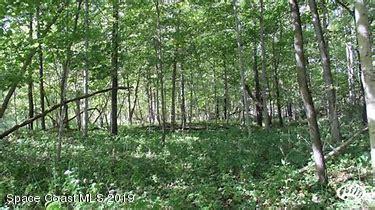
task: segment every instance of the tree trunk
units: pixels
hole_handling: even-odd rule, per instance
[[[128,112],[128,121],[131,125],[132,123],[132,119],[130,117],[131,113],[130,115],[131,109],[131,92],[130,90],[127,94],[127,100],[128,110],[127,108]],[[130,86],[130,82],[129,75],[128,76],[127,74],[126,79],[127,86]]]
[[[186,107],[185,90],[185,78],[183,65],[181,62],[180,67],[180,83],[181,106],[181,127],[183,130],[186,126]]]
[[[134,113],[138,98],[138,94],[139,86],[140,82],[141,72],[139,72],[137,80],[135,89],[134,94],[134,98],[133,105],[130,110],[129,115],[129,120],[132,125],[133,119],[133,117]]]
[[[260,43],[262,59],[262,78],[263,82],[261,83],[262,85],[262,96],[263,104],[262,108],[264,119],[264,126],[266,130],[270,128],[271,123],[270,118],[268,114],[267,101],[268,103],[268,86],[267,88],[268,81],[266,67],[266,49],[265,42],[264,37],[265,39],[264,24],[264,19],[263,21],[264,15],[264,9],[263,0],[260,0],[260,15],[259,19],[260,29]]]
[[[258,126],[262,127],[263,118],[262,111],[262,103],[261,89],[260,84],[258,67],[257,60],[257,43],[258,42],[254,41],[253,54],[253,63],[254,61],[253,68],[254,73],[255,91],[255,95],[256,101],[255,105],[256,115],[256,121]],[[254,38],[255,40],[257,39],[255,38]]]
[[[58,136],[56,144],[56,163],[57,165],[60,161],[61,157],[61,152],[62,142],[64,127],[68,125],[68,104],[63,102],[66,100],[67,85],[69,74],[71,58],[72,54],[72,50],[71,48],[73,43],[70,41],[67,47],[66,55],[66,59],[64,63],[63,64],[63,70],[61,79],[60,92],[60,103],[64,105],[60,107],[60,109]],[[79,14],[81,7],[82,0],[78,1],[78,7],[77,11],[75,15],[73,30],[72,35],[73,37],[76,33],[77,27],[78,22]]]
[[[371,147],[371,160],[373,172],[373,182],[375,182],[375,75],[372,60],[372,47],[370,31],[370,27],[368,17],[368,10],[365,4],[365,0],[355,0],[355,14],[356,20],[358,41],[360,54],[360,60],[362,68],[362,79],[364,87],[366,99],[367,115]]]
[[[245,70],[246,72],[245,64],[243,58],[243,45],[241,35],[241,25],[237,12],[238,7],[237,2],[237,0],[233,0],[233,9],[235,20],[236,28],[237,48],[237,52],[239,61],[239,65],[241,74],[241,85],[242,95],[243,109],[245,126],[248,127],[248,131],[250,131],[248,126],[250,126],[250,116],[249,112],[248,99],[245,88]]]
[[[278,115],[279,122],[280,126],[283,126],[283,121],[281,109],[282,111],[282,109],[280,101],[281,100],[280,95],[280,90],[279,86],[280,86],[279,82],[278,69],[279,63],[279,59],[281,55],[280,52],[276,52],[275,43],[275,37],[274,35],[272,46],[273,50],[274,72],[273,77],[274,75],[274,82],[276,97],[276,103]],[[280,26],[280,36],[279,43],[282,37],[282,26]]]
[[[39,86],[40,98],[40,102],[41,112],[43,113],[45,110],[45,100],[44,81],[44,76],[43,57],[43,52],[41,38],[41,32],[40,23],[41,25],[40,16],[40,5],[38,4],[36,13],[37,23],[37,33],[38,45],[39,65]],[[46,129],[46,125],[45,116],[42,116],[41,119],[41,129],[44,130]]]
[[[177,52],[178,50],[176,48],[175,52],[173,65],[172,76],[172,91],[171,108],[171,129],[173,132],[176,122],[176,86],[177,68]]]
[[[356,103],[355,84],[355,77],[354,66],[353,51],[353,47],[351,43],[346,43],[346,49],[347,65],[348,83],[349,95],[348,99],[350,104],[354,105]]]
[[[189,125],[193,124],[192,123],[193,117],[193,100],[194,102],[193,94],[194,88],[193,73],[191,69],[190,70],[190,76],[189,81],[190,79],[189,85],[190,83],[189,92],[189,118],[188,116]]]
[[[154,0],[157,15],[156,28],[156,38],[157,36],[156,45],[156,51],[158,63],[157,67],[159,74],[160,89],[161,107],[162,136],[162,140],[163,144],[165,142],[166,132],[166,109],[165,102],[164,81],[163,63],[162,48],[162,38],[160,22],[160,9],[159,0]]]
[[[33,81],[32,74],[33,70],[30,61],[30,66],[28,70],[28,105],[29,105],[28,109],[29,113],[28,114],[29,118],[32,118],[34,115],[34,109],[33,90]],[[33,38],[33,15],[31,12],[30,17],[29,32],[29,36],[30,42]],[[30,123],[29,125],[29,129],[32,130],[33,130],[33,123]]]
[[[85,64],[83,74],[83,86],[84,84],[83,92],[85,95],[88,94],[89,90],[89,0],[85,0],[85,15],[84,19],[85,35],[84,40],[85,38]],[[82,118],[83,130],[83,134],[86,138],[88,134],[89,115],[88,114],[89,105],[89,101],[88,98],[85,98],[84,103],[83,120]]]
[[[330,64],[330,58],[328,50],[328,46],[324,38],[323,33],[315,0],[309,0],[309,3],[312,16],[312,21],[314,26],[315,32],[319,47],[323,69],[323,76],[325,83],[326,87],[326,91],[328,103],[328,112],[330,124],[332,140],[337,143],[341,139],[340,132],[340,126],[338,118],[336,102],[336,93],[333,81]]]
[[[229,105],[230,101],[229,96],[228,77],[228,69],[227,69],[225,53],[223,51],[223,59],[224,77],[224,118],[227,124],[228,124],[229,120]]]
[[[118,92],[117,88],[118,86],[118,33],[119,11],[119,0],[113,0],[113,6],[112,4],[113,11],[112,18],[113,16],[112,35],[112,43],[111,68],[111,80],[112,84],[111,99],[111,134],[113,135],[117,135],[118,133],[117,111],[117,96]]]
[[[321,139],[316,117],[314,105],[310,91],[308,85],[307,78],[307,74],[305,60],[303,45],[303,39],[301,23],[299,8],[296,0],[289,0],[289,2],[291,9],[292,22],[294,30],[294,44],[296,61],[297,69],[297,77],[300,91],[306,111],[309,128],[310,137],[312,141],[312,147],[314,160],[315,162],[318,179],[321,184],[327,184],[328,180],[326,173],[325,159],[323,155]]]

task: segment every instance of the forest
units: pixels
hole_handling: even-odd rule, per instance
[[[183,209],[344,208],[375,208],[375,82],[373,38],[374,31],[375,2],[369,0],[75,0],[0,0],[0,209]]]

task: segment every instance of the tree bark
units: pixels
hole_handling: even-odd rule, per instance
[[[132,125],[133,119],[133,117],[134,113],[138,98],[138,94],[139,86],[140,82],[141,72],[139,72],[137,80],[135,89],[134,94],[133,106],[131,108],[129,114],[129,120]]]
[[[324,37],[316,4],[315,0],[309,0],[309,3],[312,16],[312,21],[314,26],[315,32],[319,47],[323,69],[323,77],[325,82],[326,88],[326,92],[328,103],[328,111],[332,140],[336,142],[340,141],[341,137],[340,132],[340,126],[338,118],[336,102],[336,93],[333,81],[332,72],[331,74],[330,58],[328,50],[328,45]]]
[[[33,70],[31,64],[28,70],[28,105],[29,105],[28,109],[29,113],[28,112],[29,118],[32,118],[34,115],[34,109],[33,90],[33,81],[32,74]],[[33,39],[33,15],[31,12],[30,16],[29,33],[29,38],[31,42]],[[32,130],[33,130],[34,127],[32,122],[29,125],[29,129]]]
[[[43,52],[41,38],[41,29],[40,24],[41,26],[40,15],[40,5],[38,4],[36,13],[37,23],[37,32],[38,46],[39,66],[39,86],[40,100],[40,104],[41,112],[43,113],[45,110],[45,99],[44,80],[44,75],[43,56]],[[44,130],[46,129],[46,123],[44,115],[41,119],[41,129]]]
[[[223,80],[224,78],[224,118],[227,124],[228,124],[229,120],[229,105],[230,101],[229,94],[228,75],[228,71],[227,67],[226,62],[225,52],[223,52],[223,61],[224,75]]]
[[[162,134],[162,139],[161,139],[163,143],[165,142],[166,132],[166,108],[165,101],[164,80],[163,64],[162,47],[162,38],[160,20],[161,11],[160,10],[159,0],[154,0],[156,12],[157,13],[156,28],[156,39],[157,37],[156,44],[156,52],[158,63],[157,67],[159,75],[160,88],[161,108],[161,114]]]
[[[349,95],[348,99],[350,104],[354,105],[356,103],[355,84],[354,62],[353,55],[353,47],[351,43],[346,43],[346,49],[347,65],[348,83],[348,91]]]
[[[366,103],[368,124],[370,138],[371,150],[371,159],[373,174],[373,182],[375,182],[375,75],[373,66],[372,53],[372,46],[369,21],[368,16],[368,10],[366,6],[365,0],[355,0],[355,15],[357,28],[358,44],[359,44],[360,60],[362,68],[362,79],[365,92]]]
[[[275,45],[275,41],[274,39],[272,45],[273,50],[274,72],[273,77],[274,75],[274,82],[276,97],[276,103],[278,115],[280,126],[283,126],[283,121],[281,109],[282,111],[282,109],[280,101],[280,90],[279,85],[280,87],[279,80],[278,70],[279,62],[280,52],[277,53],[276,50]],[[282,26],[280,26],[280,36],[279,43],[282,37]],[[275,39],[275,35],[274,38]]]
[[[185,90],[185,78],[183,65],[181,62],[180,67],[181,67],[180,70],[180,87],[181,103],[181,107],[180,105],[181,111],[181,128],[184,129],[185,129],[186,125],[186,107]]]
[[[233,10],[235,19],[235,23],[236,27],[235,26],[236,31],[237,47],[237,51],[239,63],[240,72],[241,76],[241,83],[242,97],[243,109],[245,126],[248,127],[248,131],[250,131],[248,126],[250,126],[250,118],[248,102],[247,96],[245,88],[245,70],[246,72],[245,64],[243,58],[243,45],[241,35],[241,24],[237,12],[238,14],[237,8],[238,10],[237,0],[233,0]]]
[[[177,68],[177,52],[178,50],[176,48],[175,52],[173,64],[172,75],[172,91],[171,108],[171,129],[173,132],[176,122],[176,86]]]
[[[260,19],[259,17],[260,23],[260,36],[261,52],[262,72],[262,80],[263,80],[261,84],[262,101],[263,103],[262,110],[265,124],[265,128],[266,130],[270,128],[270,123],[271,125],[270,118],[268,112],[267,101],[268,103],[268,79],[266,69],[266,62],[265,41],[264,20],[264,5],[263,0],[260,0]]]
[[[118,32],[119,10],[119,0],[113,0],[112,9],[113,9],[112,13],[113,21],[114,21],[112,27],[112,45],[111,66],[111,80],[112,84],[111,99],[111,134],[113,135],[117,135],[118,133],[117,111],[117,98],[118,90],[117,92],[118,82]]]
[[[61,156],[62,140],[63,136],[64,126],[68,126],[68,108],[67,104],[62,103],[66,100],[67,84],[69,75],[71,58],[72,56],[72,50],[71,48],[73,43],[74,42],[70,41],[67,47],[66,55],[66,59],[64,63],[63,64],[63,70],[61,79],[60,90],[60,101],[63,105],[60,109],[58,136],[56,144],[56,164],[60,162]],[[78,1],[78,8],[76,13],[75,16],[73,30],[72,35],[73,37],[76,33],[78,22],[79,14],[81,7],[82,0]]]
[[[259,73],[257,59],[257,43],[258,42],[254,41],[253,54],[253,68],[254,74],[255,92],[255,97],[256,101],[255,105],[256,115],[256,121],[258,126],[262,127],[263,120],[262,109],[262,99],[260,83],[259,77]],[[255,38],[254,38],[255,40],[257,39]]]
[[[85,64],[83,74],[83,86],[84,84],[83,92],[85,95],[88,94],[89,90],[89,0],[85,0],[85,10],[84,23],[84,27],[85,35],[84,33],[85,45]],[[89,115],[88,114],[89,105],[89,101],[88,98],[85,98],[84,102],[83,119],[82,117],[83,134],[86,138],[88,134]]]
[[[308,85],[307,79],[307,75],[303,45],[303,39],[301,23],[300,15],[297,0],[289,0],[291,11],[292,21],[294,32],[294,42],[295,54],[297,69],[297,76],[299,87],[300,94],[301,94],[306,111],[309,128],[310,137],[312,141],[312,145],[313,155],[317,173],[318,179],[321,184],[327,184],[328,180],[326,173],[325,159],[323,155],[322,146],[319,129],[317,122],[315,110],[314,105],[310,91]]]

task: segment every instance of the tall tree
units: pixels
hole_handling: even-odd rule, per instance
[[[29,114],[29,118],[32,118],[34,115],[34,108],[33,89],[33,80],[32,76],[33,71],[32,66],[30,66],[28,72],[28,96],[29,110],[28,108]],[[33,39],[33,12],[31,12],[30,14],[29,33],[29,37],[31,43]],[[33,130],[33,122],[29,124],[29,129],[32,130]]]
[[[246,81],[245,75],[246,67],[245,69],[245,64],[243,58],[243,46],[241,34],[241,23],[238,16],[238,9],[237,0],[233,0],[232,5],[233,3],[233,10],[235,21],[235,25],[237,44],[237,49],[238,59],[241,77],[241,86],[242,94],[243,110],[245,123],[245,127],[250,125],[250,116],[249,112],[248,99],[245,86],[246,85],[245,81]]]
[[[262,108],[265,125],[265,129],[269,129],[270,125],[271,124],[267,106],[268,100],[268,80],[266,68],[266,58],[265,39],[264,18],[264,4],[263,0],[260,0],[260,15],[259,19],[260,23],[260,36],[261,52],[262,72],[262,81],[261,85],[262,97]]]
[[[315,32],[318,43],[321,56],[321,60],[323,68],[323,77],[325,82],[326,88],[326,92],[328,103],[328,112],[330,124],[332,140],[336,142],[341,140],[340,133],[340,128],[337,111],[336,98],[336,93],[333,81],[331,69],[330,58],[328,49],[328,45],[323,34],[323,32],[315,0],[309,0],[309,4],[312,16],[312,20],[314,27]]]
[[[59,163],[61,158],[61,151],[63,134],[64,130],[64,126],[66,126],[68,122],[68,107],[67,103],[65,103],[68,84],[68,80],[70,71],[70,67],[72,55],[72,49],[73,41],[71,40],[70,39],[66,48],[66,57],[63,63],[62,69],[62,73],[60,87],[60,103],[64,105],[60,107],[59,113],[60,113],[58,126],[59,126],[58,132],[58,136],[56,144],[56,163]],[[79,16],[82,0],[77,1],[77,10],[75,14],[74,21],[73,30],[71,34],[73,38],[76,34]]]
[[[37,6],[36,14],[37,24],[37,30],[38,48],[39,68],[39,86],[40,102],[41,112],[44,113],[45,109],[45,100],[44,81],[44,75],[43,56],[43,51],[41,37],[41,29],[40,10],[40,1]],[[46,125],[45,116],[42,116],[41,119],[41,129],[44,130],[46,129]]]
[[[117,111],[118,80],[118,44],[119,40],[118,40],[119,10],[119,0],[113,0],[112,3],[112,15],[113,19],[112,30],[112,44],[111,65],[111,79],[112,83],[111,100],[111,134],[113,135],[117,135],[118,133]]]
[[[176,48],[173,62],[172,77],[172,90],[171,107],[171,128],[173,132],[174,128],[174,127],[176,123],[176,87],[177,69],[177,54],[178,48],[177,50]]]
[[[358,43],[359,44],[360,60],[362,68],[362,79],[365,91],[368,123],[370,139],[371,147],[371,160],[373,172],[373,182],[375,182],[375,75],[373,66],[372,53],[372,47],[370,29],[369,21],[368,16],[368,10],[366,6],[365,0],[355,0],[355,13],[357,29]]]
[[[84,95],[87,95],[89,91],[89,40],[89,0],[85,0],[85,8],[84,25],[84,29],[85,33],[84,37],[85,41],[85,64],[83,74],[83,84],[84,86],[83,91]],[[84,107],[82,125],[83,123],[83,132],[84,136],[87,136],[88,132],[89,117],[88,113],[89,103],[89,99],[85,97],[84,102]]]
[[[161,114],[162,136],[162,142],[166,141],[165,140],[166,134],[166,109],[165,100],[164,79],[163,63],[162,46],[162,41],[161,26],[160,19],[161,15],[160,4],[159,0],[154,0],[155,7],[156,11],[156,47],[157,65],[156,65],[158,72],[159,79],[161,107]]]
[[[258,125],[258,126],[262,126],[263,121],[262,108],[262,99],[260,82],[259,75],[257,53],[258,43],[256,42],[257,38],[255,36],[253,45],[253,69],[254,73],[255,93],[255,99],[256,99],[255,103],[256,117],[256,121]]]
[[[276,96],[276,103],[278,115],[279,122],[282,127],[283,125],[283,120],[281,111],[282,109],[280,100],[281,100],[280,92],[279,75],[278,69],[280,56],[280,52],[276,50],[275,44],[276,46],[275,39],[276,35],[274,35],[273,38],[272,46],[273,54],[273,60],[274,70],[273,75],[275,92]],[[282,26],[280,26],[280,32],[279,43],[282,37]]]
[[[302,97],[306,112],[309,128],[310,137],[312,141],[312,145],[313,155],[315,163],[317,175],[320,183],[325,185],[328,181],[326,173],[325,161],[322,149],[322,145],[320,137],[319,127],[318,127],[315,109],[310,90],[308,84],[307,77],[306,62],[304,54],[303,39],[301,23],[299,8],[297,0],[289,0],[291,11],[292,22],[294,31],[294,43],[295,53],[297,72],[297,79],[299,87],[300,94]]]

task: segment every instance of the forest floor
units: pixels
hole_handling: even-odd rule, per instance
[[[21,195],[38,195],[42,197],[48,193],[54,194],[57,188],[61,194],[70,195],[82,193],[95,195],[113,193],[126,196],[126,200],[110,199],[109,202],[76,203],[70,204],[76,208],[93,207],[128,207],[143,208],[147,207],[162,208],[169,207],[184,208],[268,207],[272,206],[307,207],[344,207],[349,204],[340,200],[336,194],[336,190],[345,183],[358,181],[370,168],[370,161],[368,137],[366,134],[361,135],[339,156],[328,161],[327,165],[330,182],[328,186],[323,188],[317,184],[313,168],[302,174],[298,171],[311,161],[311,148],[306,125],[296,124],[283,128],[274,128],[269,132],[253,127],[249,135],[237,125],[221,126],[214,124],[205,124],[206,129],[168,132],[164,146],[160,141],[162,132],[154,128],[147,129],[138,127],[121,127],[118,137],[110,137],[107,131],[101,130],[92,131],[87,139],[83,138],[79,132],[70,131],[64,141],[62,149],[61,176],[57,175],[53,162],[55,152],[54,147],[55,133],[38,131],[33,133],[20,132],[5,141],[0,141],[0,199],[0,206],[5,206],[6,194]],[[331,151],[333,145],[324,144],[325,152]],[[59,206],[62,202],[51,202],[48,207]],[[26,204],[26,207],[47,205],[46,204]],[[348,137],[352,134],[348,132],[342,135]],[[326,137],[325,130],[321,136]]]

